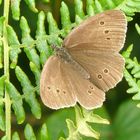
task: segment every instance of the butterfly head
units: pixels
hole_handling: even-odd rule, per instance
[[[55,55],[67,61],[71,58],[69,57],[71,57],[66,48],[62,47],[58,47],[55,45],[50,46],[54,49]]]

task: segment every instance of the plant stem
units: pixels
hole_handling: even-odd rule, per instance
[[[8,23],[9,14],[9,10],[10,0],[4,0],[4,14],[3,14],[5,18],[4,24],[3,27],[3,38],[4,54],[4,75],[8,76],[7,77],[6,81],[7,80],[9,80],[9,48],[8,44],[7,35],[6,27]],[[5,115],[6,121],[5,119],[6,127],[6,138],[7,140],[11,140],[11,103],[9,95],[6,90],[5,88]]]

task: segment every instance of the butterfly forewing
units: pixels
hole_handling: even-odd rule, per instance
[[[105,12],[89,18],[83,22],[75,29],[68,35],[64,41],[64,47],[66,47],[73,58],[75,60],[80,64],[81,64],[84,69],[90,74],[91,80],[96,86],[104,91],[106,91],[113,87],[122,79],[123,73],[124,64],[124,60],[118,52],[123,46],[124,45],[126,29],[127,26],[126,21],[124,14],[120,11],[116,10],[111,10]]]
[[[84,79],[78,72],[79,71],[74,70],[70,64],[60,58],[56,56],[53,56],[49,58],[49,59],[46,63],[43,69],[41,76],[40,86],[41,94],[42,101],[43,101],[45,105],[51,108],[56,109],[67,107],[74,106],[76,102],[78,102],[84,107],[87,109],[91,109],[96,108],[102,105],[103,101],[105,100],[105,96],[104,92],[99,89],[88,80]]]
[[[87,50],[88,49],[95,48],[99,49],[101,48],[103,50],[110,49],[114,51],[119,51],[123,46],[125,40],[125,36],[127,24],[124,14],[121,11],[117,10],[110,10],[96,15],[92,17],[90,17],[86,20],[84,21],[76,28],[65,38],[64,43],[63,42],[64,47],[69,48],[69,52],[72,49],[76,49],[76,50],[82,45],[79,45],[85,43],[88,44],[89,48],[84,45],[81,46],[85,46]],[[80,48],[79,48],[80,51],[82,49]]]
[[[71,92],[71,85],[69,84],[67,84],[67,77],[64,75],[66,75],[65,67],[62,63],[62,61],[57,57],[53,56],[52,55],[46,63],[43,69],[41,76],[40,86],[41,94],[41,98],[44,104],[49,107],[55,109],[72,106],[75,105],[76,101],[75,99],[76,95],[75,96],[73,92]]]

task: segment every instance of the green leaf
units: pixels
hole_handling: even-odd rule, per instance
[[[61,32],[61,36],[64,37],[70,32],[72,27],[74,27],[74,24],[71,23],[69,10],[67,6],[63,1],[61,4],[60,13],[61,15],[61,19],[62,28]]]
[[[30,67],[32,72],[34,73],[36,81],[36,85],[39,85],[40,83],[40,71],[36,65],[34,63],[30,62]],[[38,92],[39,92],[39,91],[38,90]]]
[[[19,47],[20,45],[18,38],[14,30],[11,26],[10,27],[8,24],[7,29],[8,43],[10,47],[10,58],[12,62],[10,66],[11,68],[15,68],[17,64],[18,59],[18,55],[21,51]]]
[[[59,38],[59,36],[61,33],[56,22],[53,17],[52,13],[48,12],[47,14],[47,18],[49,31],[49,35],[47,39],[48,43],[52,45],[56,45],[60,46],[62,44],[62,40],[63,39]]]
[[[0,6],[2,2],[2,1],[3,0],[0,0]]]
[[[132,60],[130,57],[133,47],[133,45],[130,45],[127,49],[127,50],[123,52],[123,55],[125,59],[126,63],[126,69],[124,71],[124,76],[130,87],[127,91],[127,93],[134,93],[132,94],[136,93],[133,97],[132,99],[136,100],[140,100],[140,80],[136,78],[139,78],[140,76],[140,65],[135,57]],[[131,73],[127,70],[131,69]]]
[[[4,75],[0,77],[0,97],[3,97],[4,95],[4,83],[7,77]]]
[[[12,136],[12,140],[20,140],[20,138],[17,132],[14,132]]]
[[[0,130],[5,131],[5,118],[4,107],[4,103],[1,102],[2,97],[1,99],[0,97]]]
[[[92,0],[87,0],[86,10],[88,15],[91,16],[93,16],[95,14],[93,6],[94,6],[94,1]]]
[[[65,138],[61,137],[60,136],[59,140],[67,140]]]
[[[134,18],[129,18],[133,16],[135,12],[140,12],[140,1],[138,0],[139,1],[135,0],[122,0],[121,2],[120,0],[116,8],[114,9],[119,9],[125,12],[128,17],[130,20],[129,21],[133,19]]]
[[[5,19],[5,17],[1,16],[0,19],[0,38],[3,34],[3,23]]]
[[[0,70],[3,66],[3,45],[1,40],[0,43]]]
[[[34,133],[33,129],[30,124],[27,124],[25,127],[24,131],[25,139],[28,140],[36,140],[36,137]]]
[[[116,9],[124,11],[124,12],[127,16],[128,21],[130,21],[134,19],[131,17],[135,15],[135,12],[140,12],[140,1],[138,0],[99,0],[101,1],[97,0],[87,0],[87,4],[86,7],[88,15],[90,15],[90,16],[94,14],[95,13],[100,13],[106,10],[112,9]],[[76,5],[77,9],[76,7],[76,13],[80,18],[84,18],[84,14],[83,9],[81,5],[82,5],[81,2],[82,4],[81,0],[75,0]]]
[[[70,15],[69,10],[66,4],[62,1],[60,10],[61,16],[61,21],[63,30],[65,28],[69,28],[71,26]]]
[[[1,17],[0,18],[0,68],[4,67],[3,66],[3,47],[2,38],[1,38],[3,34],[3,23],[5,19],[3,16]]]
[[[95,0],[95,5],[96,13],[100,13],[104,11],[104,10],[100,2],[101,1]]]
[[[140,90],[139,86],[140,86],[138,82],[136,82],[136,79],[132,79],[134,78],[130,75],[132,74],[128,74],[130,73],[125,69],[124,74],[124,76],[130,87],[127,91],[127,93],[135,93],[140,94]]]
[[[16,66],[15,72],[17,77],[20,82],[23,89],[24,97],[27,103],[30,105],[31,109],[32,112],[34,116],[38,119],[40,119],[41,115],[41,110],[40,105],[37,100],[35,94],[34,88],[31,83],[27,76],[22,70],[20,67]]]
[[[56,139],[62,140],[60,139],[64,140],[65,138],[66,137],[64,132],[62,131],[60,131],[59,135],[58,133],[58,138]]]
[[[109,140],[110,138],[111,133],[112,135],[112,121],[106,109],[104,108],[106,107],[101,107],[103,108],[100,108],[93,110],[93,112],[91,116],[95,115],[95,120],[93,117],[92,121],[96,123],[90,123],[92,128],[96,130],[96,131],[100,133],[100,138],[98,139],[103,140]],[[103,119],[101,118],[100,120],[100,116],[101,116],[103,117],[108,119],[106,120],[107,119]],[[96,120],[96,116],[97,116],[97,123],[95,122]],[[102,125],[105,124],[109,124],[110,121],[110,125]],[[90,117],[89,120],[91,120]],[[90,139],[92,140],[94,138]],[[97,113],[98,115],[96,115]],[[85,138],[84,140],[86,140]]]
[[[11,5],[12,15],[15,20],[19,20],[20,14],[20,4],[21,0],[12,0],[11,3]]]
[[[107,0],[102,2],[106,2],[106,6],[110,9],[112,9],[116,6],[115,1],[111,0]],[[102,5],[103,5],[103,4],[102,3]]]
[[[135,27],[139,35],[140,35],[140,26],[137,24],[135,24]]]
[[[47,19],[49,26],[49,34],[58,34],[59,32],[58,26],[56,22],[53,17],[52,13],[50,12],[49,11],[47,15]]]
[[[48,132],[46,124],[43,124],[41,129],[40,132],[40,136],[39,140],[50,140],[48,134]]]
[[[98,139],[100,135],[99,134],[99,133],[94,130],[88,123],[88,122],[97,123],[109,124],[109,122],[107,120],[103,119],[97,115],[94,115],[92,111],[86,111],[84,108],[83,113],[81,111],[83,110],[79,110],[81,109],[77,106],[75,107],[76,117],[76,121],[77,131],[82,135],[87,136],[85,137],[90,137]]]
[[[68,136],[68,132],[67,127],[65,120],[68,119],[74,120],[74,110],[73,108],[69,108],[67,109],[63,109],[56,111],[46,118],[46,124],[48,129],[48,133],[50,137],[50,140],[58,140],[58,136],[61,136],[59,135],[62,131],[66,136]]]
[[[0,139],[3,140],[8,140],[6,136],[4,136]]]
[[[77,15],[76,14],[75,21],[78,26],[83,20],[84,19],[82,19]]]
[[[39,57],[36,50],[34,46],[35,45],[35,41],[33,39],[30,35],[30,29],[26,20],[24,17],[21,17],[20,23],[20,27],[22,31],[22,42],[25,46],[24,50],[29,60],[33,62],[36,66],[38,66],[39,69],[40,67],[40,62]]]
[[[75,9],[76,15],[77,15],[82,19],[83,19],[85,15],[83,9],[83,2],[80,0],[74,0],[75,4]]]
[[[99,115],[93,113],[94,111],[87,110],[83,108],[82,107],[83,111],[83,115],[86,120],[86,122],[95,123],[105,124],[109,124],[109,121],[106,119],[101,118]],[[77,113],[77,116],[80,116],[82,114]]]
[[[36,46],[38,50],[40,53],[40,61],[43,66],[45,62],[51,54],[51,50],[47,42],[44,38],[45,34],[46,36],[44,21],[45,23],[45,15],[43,11],[41,11],[38,15],[37,28],[36,33],[36,37],[37,41]]]
[[[4,101],[3,103],[4,99],[3,101],[4,91],[4,83],[6,79],[6,76],[2,76],[1,78],[0,76],[0,130],[4,131],[5,129],[5,119],[4,106]]]
[[[81,138],[79,131],[78,133],[77,128],[74,124],[73,121],[72,121],[69,119],[67,119],[66,122],[67,122],[67,126],[69,130],[69,135],[67,139],[68,140],[72,140],[70,139],[75,140],[82,140],[82,136]]]
[[[43,0],[43,2],[47,2],[46,3],[50,2],[50,0]]]
[[[35,0],[25,0],[26,3],[32,11],[36,13],[37,11],[38,13],[38,11],[35,6]]]
[[[138,140],[140,137],[140,126],[139,128],[140,124],[140,118],[139,120],[140,113],[140,109],[137,108],[135,103],[131,101],[126,101],[128,102],[123,103],[120,107],[115,117],[114,123],[113,124],[114,136],[114,140],[126,140],[127,137],[127,140]]]
[[[6,82],[6,89],[8,93],[9,94],[11,99],[12,99],[12,106],[14,110],[18,123],[19,124],[23,123],[25,119],[25,114],[23,106],[22,98],[22,94],[21,96],[20,94],[17,90],[12,83],[8,82]]]
[[[83,135],[80,133],[84,133],[81,129],[84,126],[83,130],[84,131],[86,129],[86,134],[90,135],[94,135],[93,133],[93,129],[95,124],[92,123],[92,127],[93,127],[92,129],[90,124],[88,123],[91,122],[101,123],[100,126],[103,127],[101,124],[106,123],[104,124],[108,124],[108,121],[106,119],[102,119],[102,118],[95,114],[93,114],[92,110],[90,113],[87,111],[79,109],[79,107],[77,107],[75,108],[76,112],[76,125],[74,120],[75,114],[73,108],[66,109],[60,110],[56,112],[55,112],[48,118],[47,119],[48,132],[50,135],[50,139],[52,140],[56,140],[58,139],[58,135],[62,132],[64,132],[64,134],[63,136],[62,134],[60,139],[65,139],[61,137],[68,137],[66,139],[68,140],[76,140],[83,139]],[[66,118],[66,123],[64,123],[64,121]],[[67,131],[66,124],[68,128],[68,130]],[[97,127],[99,125],[96,125],[96,129]],[[90,137],[86,137],[86,139]],[[83,111],[84,113],[80,112]],[[85,128],[85,126],[84,128],[85,125],[87,127]],[[85,124],[83,126],[81,125]],[[100,130],[99,128],[98,131]],[[104,131],[105,132],[106,128]],[[93,137],[92,138],[93,140]]]

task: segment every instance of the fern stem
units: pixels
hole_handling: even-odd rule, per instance
[[[6,75],[7,79],[5,80],[9,80],[9,48],[8,44],[7,35],[6,26],[8,25],[9,11],[10,0],[4,0],[4,14],[3,14],[5,18],[5,19],[3,27],[3,37],[4,53],[4,75]],[[9,95],[6,90],[5,88],[5,110],[6,126],[6,138],[7,140],[11,140],[11,104]]]

